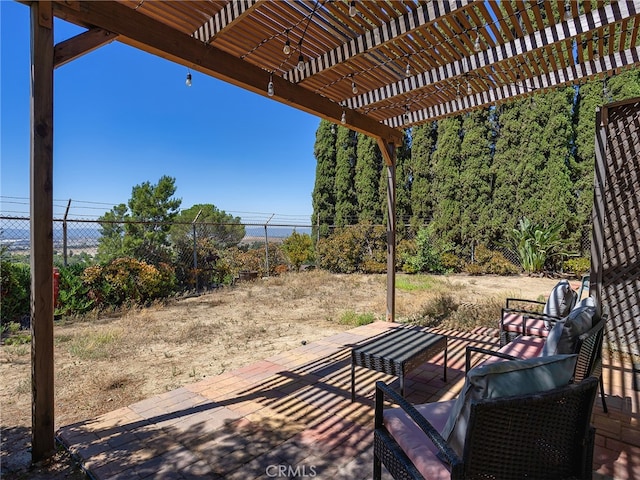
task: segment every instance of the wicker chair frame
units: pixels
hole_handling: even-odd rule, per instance
[[[385,400],[389,400],[403,409],[434,444],[445,461],[450,465],[450,480],[519,480],[526,478],[547,480],[591,479],[595,430],[590,424],[591,415],[599,379],[590,377],[581,382],[542,393],[472,402],[463,455],[459,457],[450,447],[434,427],[411,404],[381,381],[376,383],[374,443],[374,480],[380,480],[383,464],[394,479],[424,479],[383,425],[383,411]]]
[[[578,356],[574,372],[573,382],[578,383],[588,377],[592,376],[599,379],[602,408],[606,414],[608,411],[605,398],[604,385],[602,374],[602,350],[604,331],[609,315],[608,310],[606,307],[600,319],[596,319],[595,325],[578,339],[575,352]],[[511,360],[520,358],[500,352],[467,345],[465,355],[465,373],[471,369],[471,355],[474,353],[479,353]]]

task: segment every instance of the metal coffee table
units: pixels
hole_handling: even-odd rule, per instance
[[[404,396],[404,379],[405,375],[438,353],[444,351],[444,378],[446,382],[447,356],[447,336],[430,333],[419,327],[398,327],[387,333],[364,344],[352,347],[351,384],[351,399],[355,401],[355,367],[359,366],[399,377],[401,395]]]

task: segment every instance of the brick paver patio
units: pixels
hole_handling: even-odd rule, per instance
[[[311,478],[326,479],[366,479],[372,476],[373,385],[377,379],[398,383],[396,378],[358,367],[356,373],[356,402],[350,402],[350,347],[398,325],[378,322],[344,332],[226,373],[159,395],[95,418],[61,428],[57,436],[79,460],[90,475],[97,480],[136,479],[185,479],[192,478],[225,479]],[[443,355],[439,354],[406,377],[405,392],[410,401],[420,403],[455,398],[463,383],[464,347],[469,344],[492,348],[497,344],[496,332],[481,330],[472,333],[437,330],[449,337],[447,382],[442,381]],[[619,416],[630,417],[616,404],[614,391],[609,414],[604,414],[596,402],[595,427],[605,429],[608,436],[598,435],[594,467],[607,478],[612,475],[623,480],[639,478],[640,447],[637,406],[633,407],[635,428],[626,432]],[[631,436],[635,443],[621,444],[622,435]],[[630,408],[627,401],[622,408]]]

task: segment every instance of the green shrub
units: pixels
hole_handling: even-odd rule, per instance
[[[446,252],[441,255],[441,263],[446,272],[453,272],[457,273],[462,271],[464,266],[464,262],[461,258],[450,252]]]
[[[316,247],[316,259],[318,267],[325,269],[333,273],[378,273],[386,271],[386,231],[384,227],[365,224],[336,229],[333,234],[318,241]]]
[[[510,275],[518,273],[520,271],[518,267],[511,262],[500,252],[491,250],[482,245],[478,245],[475,250],[475,263],[470,263],[465,266],[464,270],[471,275],[491,274],[500,275]]]
[[[284,240],[282,245],[282,249],[288,258],[289,262],[293,267],[295,271],[299,271],[302,264],[313,260],[313,242],[311,237],[307,234],[300,234],[295,231]]]
[[[561,236],[561,230],[563,225],[559,223],[547,226],[539,225],[532,223],[528,218],[524,217],[519,221],[518,228],[512,229],[510,239],[513,246],[519,257],[523,269],[528,273],[537,273],[542,272],[548,260],[555,256],[563,253],[562,249],[565,243]]]
[[[585,275],[589,274],[591,266],[591,262],[590,258],[582,257],[577,258],[573,258],[568,260],[563,263],[563,269],[574,274],[579,278]]]
[[[55,311],[56,315],[76,315],[85,313],[94,308],[95,304],[94,300],[88,296],[89,292],[89,287],[83,281],[84,266],[80,263],[76,263],[65,267],[59,267],[60,279],[59,291],[57,307]]]
[[[3,257],[0,264],[0,307],[1,323],[12,322],[30,314],[30,266],[23,263],[14,263]]]
[[[404,258],[403,270],[408,273],[417,273],[421,272],[438,273],[445,273],[446,269],[442,262],[442,255],[444,251],[432,238],[428,228],[421,228],[418,232],[415,241],[415,251]]]
[[[175,274],[171,266],[160,262],[157,267],[129,257],[116,259],[103,266],[94,266],[86,268],[83,274],[83,280],[89,288],[88,295],[99,307],[117,307],[123,305],[145,304],[155,299],[164,298],[172,294],[175,288]]]

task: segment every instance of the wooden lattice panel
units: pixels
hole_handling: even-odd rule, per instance
[[[594,251],[599,255],[594,260],[595,273],[603,305],[607,305],[611,313],[607,336],[614,349],[629,353],[640,354],[640,161],[640,98],[622,103],[612,104],[604,108],[599,116],[600,122],[596,171],[594,243],[598,243]]]

